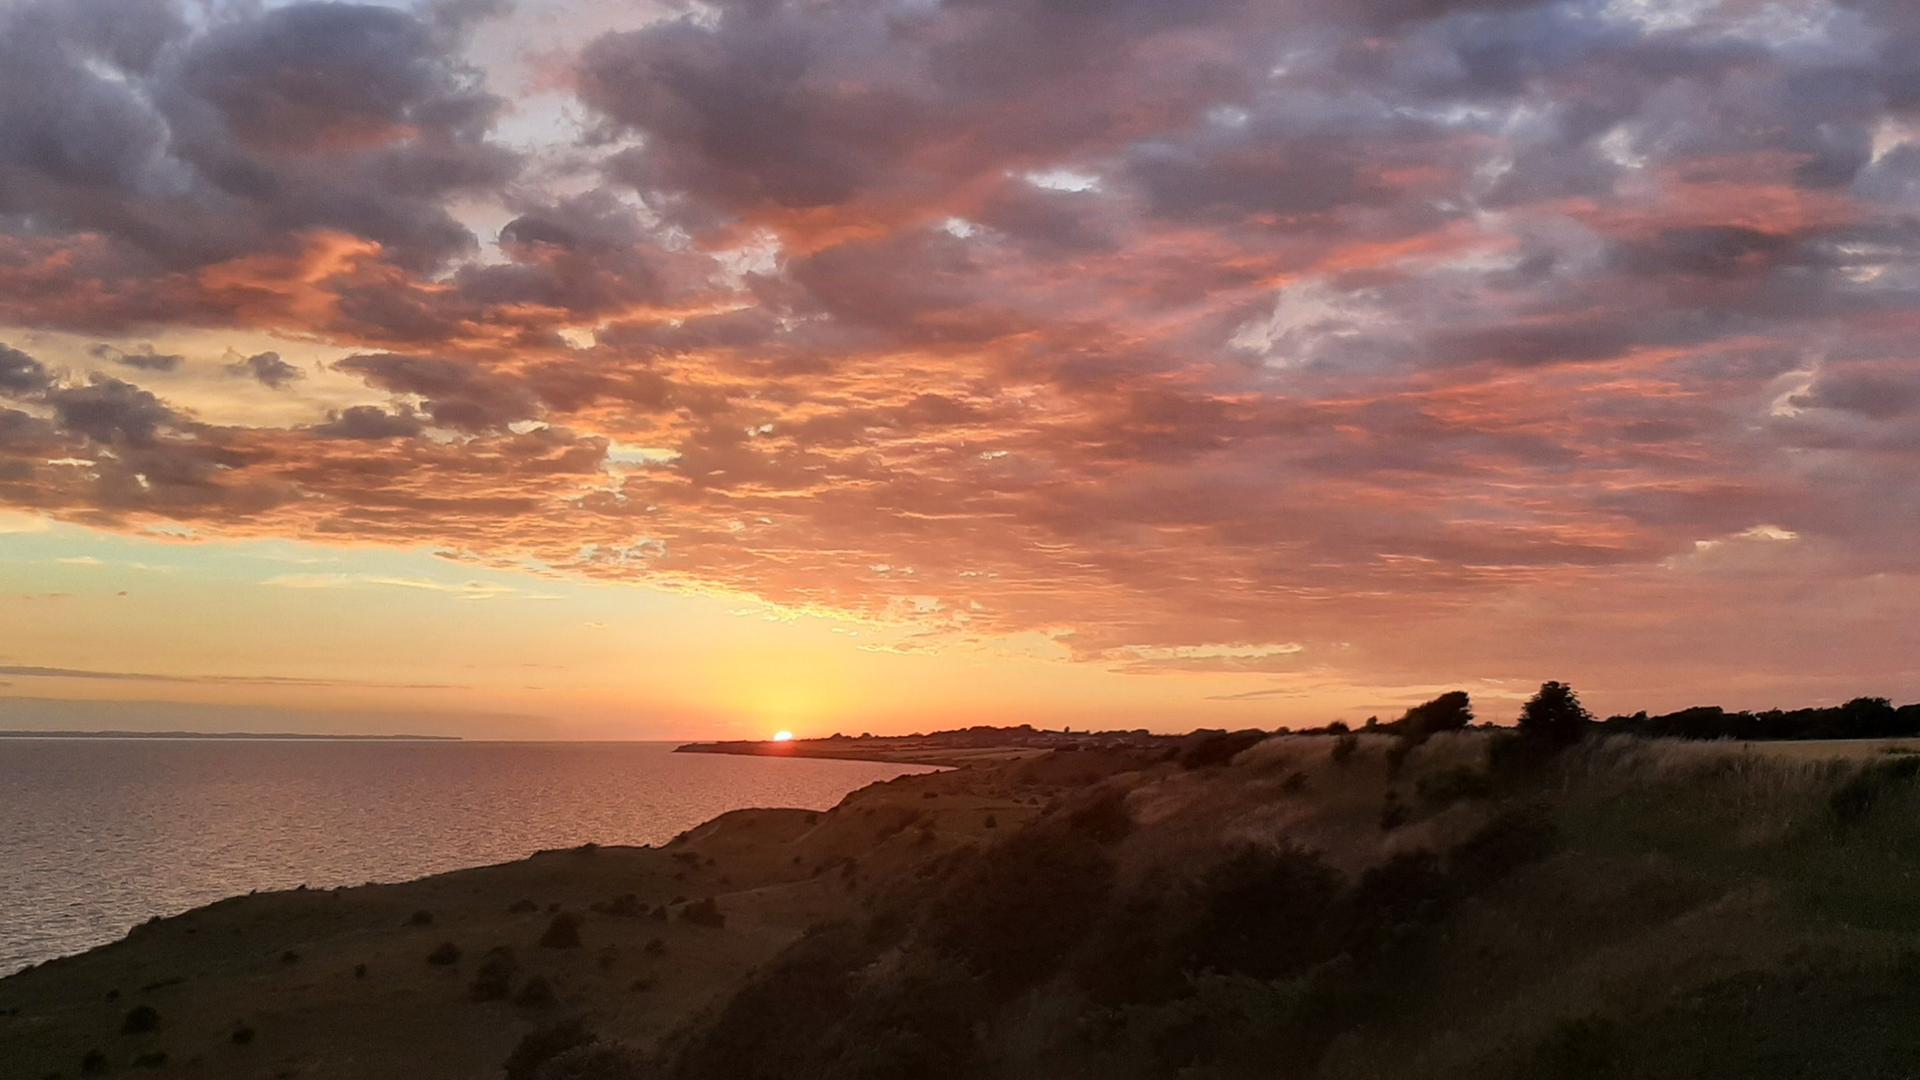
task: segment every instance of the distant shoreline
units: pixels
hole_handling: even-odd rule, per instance
[[[322,734],[275,732],[265,733],[237,732],[149,731],[121,731],[111,730],[89,731],[0,730],[0,738],[184,740],[287,741],[398,741],[455,742],[463,740],[456,736],[401,734]]]

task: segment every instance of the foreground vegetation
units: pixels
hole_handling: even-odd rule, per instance
[[[1570,694],[1544,701],[1522,733],[1475,730],[1444,700],[1393,734],[1201,735],[1167,747],[1070,750],[872,786],[826,815],[771,811],[728,815],[662,849],[586,849],[402,886],[243,898],[143,929],[124,943],[0,981],[0,1060],[28,1063],[27,1077],[152,1067],[195,1076],[503,1076],[515,1080],[984,1077],[1624,1077],[1902,1077],[1920,1074],[1920,783],[1920,755],[1778,758],[1733,745],[1592,734]]]

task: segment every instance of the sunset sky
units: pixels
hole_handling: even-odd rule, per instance
[[[1315,724],[1389,713],[1456,686],[1501,721],[1545,678],[1571,680],[1597,712],[1920,696],[1920,6],[1908,0],[727,0],[705,4],[459,0],[371,5],[205,0],[0,0],[0,727],[168,727],[630,738],[903,731],[981,722],[1168,729]]]

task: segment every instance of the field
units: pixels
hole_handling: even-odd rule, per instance
[[[872,785],[830,812],[749,811],[725,816],[660,849],[585,848],[400,885],[242,897],[138,929],[123,942],[0,981],[0,1058],[19,1076],[80,1075],[83,1063],[117,1072],[163,1052],[167,1074],[202,1077],[646,1078],[1127,1077],[1904,1077],[1920,1068],[1920,798],[1913,755],[1884,753],[1886,743],[1749,745],[1596,738],[1562,749],[1477,730],[1413,741],[1387,736],[1209,737],[1173,749],[1063,751]],[[576,925],[580,944],[543,945],[559,921]]]

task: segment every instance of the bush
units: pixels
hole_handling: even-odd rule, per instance
[[[1379,823],[1382,832],[1390,832],[1405,824],[1409,817],[1409,811],[1394,792],[1389,791],[1383,805]]]
[[[1518,723],[1522,733],[1540,738],[1548,742],[1563,745],[1581,740],[1594,719],[1581,703],[1575,691],[1569,685],[1549,680],[1523,707]]]
[[[647,942],[643,949],[644,953],[651,956],[655,956],[664,955],[666,951],[666,944],[662,938],[654,937]]]
[[[537,1080],[540,1069],[553,1059],[566,1051],[593,1043],[597,1039],[576,1017],[534,1029],[519,1042],[504,1063],[505,1080]]]
[[[509,914],[518,914],[531,913],[538,910],[538,905],[530,899],[522,899],[509,906],[508,910]]]
[[[1423,801],[1440,807],[1457,801],[1488,798],[1492,793],[1491,779],[1484,771],[1468,766],[1454,766],[1420,777],[1416,784],[1417,793]]]
[[[529,978],[515,997],[513,1003],[518,1007],[541,1009],[551,1007],[557,999],[549,981],[543,976],[536,975]]]
[[[108,1059],[102,1051],[96,1048],[90,1050],[83,1056],[79,1067],[81,1073],[89,1075],[103,1073],[108,1070]]]
[[[121,1029],[122,1034],[143,1034],[155,1031],[160,1025],[160,1017],[156,1009],[144,1004],[135,1007],[126,1014]]]
[[[1184,737],[1178,747],[1175,758],[1181,767],[1188,770],[1224,766],[1242,751],[1266,739],[1268,732],[1250,729],[1236,732],[1214,731],[1200,731]]]
[[[1335,764],[1344,765],[1352,758],[1359,746],[1359,740],[1358,736],[1349,732],[1344,732],[1335,738],[1330,754],[1330,758]]]
[[[292,950],[285,950],[280,957],[281,963],[290,965],[299,962],[301,958],[300,954],[296,951]]]
[[[503,946],[496,946],[485,955],[469,988],[469,998],[476,1002],[503,1000],[509,993],[512,979],[519,967],[511,950]]]
[[[249,1045],[254,1041],[256,1033],[254,1029],[244,1024],[238,1024],[230,1034],[230,1042],[236,1045]]]
[[[458,946],[451,942],[444,942],[427,955],[427,963],[439,966],[453,965],[460,960],[462,953]]]
[[[713,898],[709,897],[683,907],[680,913],[681,920],[694,925],[718,929],[725,926],[725,916],[719,909]]]
[[[1066,823],[1075,831],[1101,844],[1110,844],[1125,838],[1133,829],[1133,820],[1127,804],[1126,793],[1117,787],[1105,786],[1069,806],[1065,812]]]
[[[413,926],[424,926],[431,925],[434,919],[433,914],[426,910],[415,910],[407,920],[406,925]]]
[[[1468,889],[1479,888],[1526,864],[1544,858],[1552,852],[1556,842],[1556,830],[1544,806],[1521,805],[1505,809],[1449,852],[1450,868]]]
[[[607,1042],[594,1042],[563,1051],[547,1062],[537,1073],[538,1080],[644,1080],[659,1075],[638,1051],[622,1044]]]
[[[359,963],[354,966],[353,974],[356,979],[365,979],[368,973],[368,969],[366,963]]]
[[[998,845],[958,865],[942,895],[931,904],[918,932],[926,943],[960,961],[1002,990],[1025,988],[1050,974],[1088,931],[1088,913],[1100,908],[1113,886],[1115,864],[1092,834],[1045,823],[1015,833]]]
[[[165,1067],[168,1061],[168,1054],[164,1051],[152,1051],[136,1055],[131,1062],[132,1067],[137,1068],[160,1069]]]
[[[1829,800],[1829,809],[1836,822],[1843,827],[1852,826],[1864,820],[1885,793],[1896,785],[1910,784],[1920,770],[1920,756],[1903,756],[1872,763],[1861,769],[1835,790]]]
[[[1436,733],[1461,730],[1472,723],[1474,718],[1468,692],[1455,690],[1445,693],[1431,700],[1408,709],[1400,721],[1401,731],[1418,742]]]
[[[563,912],[555,916],[538,942],[541,947],[550,948],[577,948],[582,944],[579,929],[579,919],[570,913]]]
[[[1185,951],[1189,968],[1270,979],[1292,975],[1324,954],[1324,936],[1317,931],[1341,888],[1340,875],[1314,852],[1292,845],[1280,848],[1246,847],[1213,867],[1204,876],[1198,888],[1198,912],[1185,934]]]

